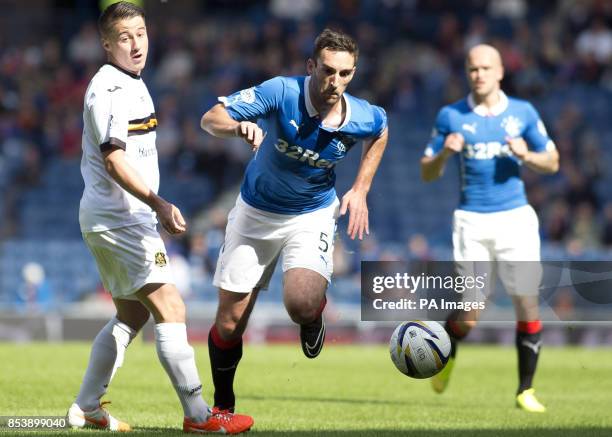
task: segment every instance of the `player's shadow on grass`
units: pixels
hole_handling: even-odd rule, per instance
[[[387,429],[371,429],[336,431],[259,431],[256,424],[254,429],[245,435],[280,437],[284,436],[293,437],[395,437],[403,436],[410,437],[575,437],[608,437],[612,435],[612,427],[600,428],[591,428],[525,429],[506,430],[502,429],[454,429],[444,430],[422,429],[399,430]],[[0,436],[10,435],[21,436],[84,437],[118,435],[114,433],[109,434],[99,430],[75,431],[54,431],[43,433],[32,431],[24,431],[16,433],[6,433],[1,430]],[[129,435],[184,436],[181,429],[175,428],[148,427],[135,427]]]
[[[290,402],[314,402],[356,404],[385,405],[383,404],[393,405],[397,405],[397,401],[391,400],[370,399],[348,398],[315,397],[305,396],[304,397],[298,396],[267,396],[245,395],[241,395],[241,399],[245,399],[259,401],[270,401],[270,400]]]
[[[255,429],[249,432],[249,435],[279,437],[283,436],[294,437],[397,437],[510,437],[606,437],[612,436],[612,428],[578,428],[574,429],[548,429],[484,430],[473,429],[463,430],[439,430],[425,429],[403,430],[357,430],[335,431],[258,431]]]

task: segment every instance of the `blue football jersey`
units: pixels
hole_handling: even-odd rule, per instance
[[[354,145],[364,139],[378,136],[385,129],[387,122],[385,111],[379,107],[345,93],[346,115],[342,125],[335,129],[323,126],[316,110],[312,104],[307,89],[310,77],[275,77],[254,87],[237,92],[227,97],[219,98],[232,118],[237,121],[256,121],[265,134],[265,138],[247,167],[241,189],[241,197],[251,206],[270,212],[282,214],[298,214],[329,206],[336,198],[334,167]]]
[[[461,193],[459,209],[477,212],[494,212],[512,209],[528,204],[523,182],[520,177],[521,162],[511,152],[506,138],[522,137],[527,143],[530,150],[537,152],[555,150],[555,145],[549,136],[539,114],[531,104],[523,100],[508,97],[501,91],[499,103],[488,112],[483,106],[476,106],[471,95],[453,104],[443,107],[438,114],[435,127],[430,141],[425,150],[425,156],[433,156],[442,150],[445,138],[449,133],[461,133],[466,141],[462,152],[456,155],[460,165],[461,185]]]

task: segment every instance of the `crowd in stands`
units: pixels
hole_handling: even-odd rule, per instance
[[[601,0],[465,0],[459,1],[425,0],[230,0],[163,2],[145,1],[150,42],[149,62],[143,75],[155,102],[159,121],[158,148],[163,183],[193,175],[205,175],[212,183],[213,200],[237,185],[251,154],[241,141],[220,140],[199,131],[199,116],[216,102],[216,97],[260,82],[275,75],[303,75],[314,37],[325,26],[344,29],[355,36],[361,48],[357,74],[348,91],[384,107],[389,113],[400,114],[406,126],[391,128],[391,133],[414,127],[429,129],[440,106],[463,97],[467,91],[463,65],[466,49],[480,42],[490,42],[500,49],[507,72],[503,85],[507,93],[537,102],[574,88],[607,96],[612,95],[612,2]],[[16,2],[0,21],[0,240],[20,238],[20,206],[24,192],[40,185],[46,164],[54,159],[80,160],[82,102],[86,84],[105,59],[96,28],[97,7],[90,2],[76,0],[38,1],[35,11],[25,2]],[[605,187],[612,129],[604,114],[594,118],[584,99],[580,101],[564,100],[542,114],[561,153],[561,171],[557,176],[543,178],[527,171],[525,176],[530,200],[540,215],[543,241],[574,251],[612,248],[612,187]],[[208,225],[171,244],[171,248],[208,275],[212,270],[224,227],[224,211],[212,209],[205,215]],[[353,257],[350,250],[339,250],[338,271],[355,272],[358,259],[373,255],[381,257],[429,257],[428,235],[420,235],[418,228],[409,243],[391,241],[405,252],[386,251],[384,242],[370,238]],[[67,214],[74,214],[79,205],[66,205]],[[420,144],[409,147],[423,147],[429,138],[426,131]]]

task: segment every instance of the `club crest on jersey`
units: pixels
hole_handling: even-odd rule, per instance
[[[352,136],[341,133],[337,135],[338,142],[337,147],[338,151],[342,153],[346,153],[349,150],[356,144],[357,140]]]
[[[155,265],[158,267],[165,267],[167,264],[167,259],[166,254],[160,251],[160,252],[155,253],[154,259],[155,261]]]
[[[512,116],[508,116],[502,120],[501,127],[505,129],[506,133],[511,137],[516,137],[520,136],[521,131],[522,127],[522,122],[516,117]]]

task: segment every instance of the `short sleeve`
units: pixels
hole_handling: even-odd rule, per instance
[[[120,87],[114,87],[114,90],[97,90],[92,92],[88,98],[87,103],[91,116],[91,120],[93,131],[102,152],[110,150],[114,147],[119,147],[125,151],[128,134],[128,124],[129,124],[127,112],[128,105],[124,100],[124,93]]]
[[[437,116],[435,125],[432,131],[430,140],[425,149],[424,155],[428,157],[434,156],[441,151],[446,137],[450,131],[450,114],[448,108],[442,108],[439,112]]]
[[[377,137],[381,135],[383,131],[387,128],[388,124],[386,112],[383,108],[378,106],[373,105],[371,106],[374,120],[373,135]]]
[[[531,149],[536,152],[543,152],[555,150],[556,147],[553,141],[548,134],[547,130],[536,109],[530,104],[528,104],[526,118],[526,127],[523,133],[523,137]]]
[[[237,121],[255,120],[277,110],[280,106],[285,90],[285,85],[284,80],[280,77],[275,77],[251,88],[241,90],[226,97],[219,97],[218,99],[225,107],[230,116]]]

